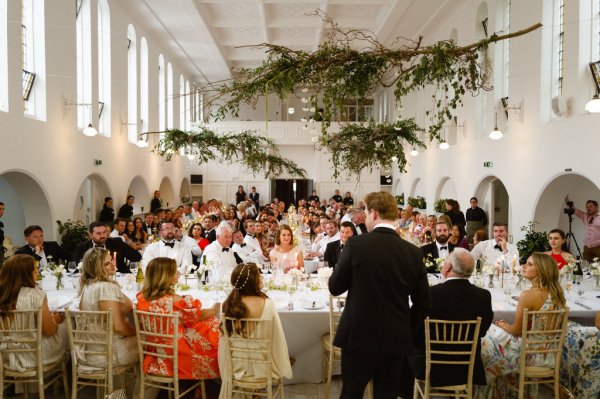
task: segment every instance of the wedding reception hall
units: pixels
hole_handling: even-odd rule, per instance
[[[436,386],[437,372],[413,363],[410,354],[430,355],[424,320],[480,320],[470,336],[472,357],[460,374],[466,381],[439,384],[465,390],[465,397],[551,397],[600,398],[600,176],[596,156],[600,130],[600,0],[115,0],[0,0],[0,331],[0,397],[167,397],[168,387],[190,399],[284,395],[295,398],[364,397],[411,397]],[[357,349],[336,336],[338,322],[346,337],[359,337],[368,319],[379,332],[395,333],[394,314],[411,326],[407,343],[398,350],[399,371],[390,389],[375,370],[351,394],[352,354],[379,351],[366,341]],[[266,364],[240,366],[238,340],[269,336]],[[534,326],[557,333],[554,353],[547,344],[544,354],[527,355],[521,350]],[[365,264],[383,268],[372,274],[397,283],[389,293],[359,266],[366,256]],[[441,287],[458,279],[467,284],[443,306]],[[14,345],[11,335],[21,321],[34,340]],[[359,315],[358,297],[366,291],[375,310]],[[160,338],[151,335],[159,314],[171,323]],[[384,227],[396,234],[371,242],[368,237]],[[537,323],[527,311],[551,314],[549,321]],[[452,300],[463,300],[455,307],[481,313],[457,316]],[[354,277],[338,292],[346,270]],[[240,319],[259,319],[267,324],[241,324]],[[525,390],[520,375],[536,381]],[[378,260],[397,253],[401,262]],[[109,343],[99,350],[103,328]],[[389,238],[393,247],[377,248]]]

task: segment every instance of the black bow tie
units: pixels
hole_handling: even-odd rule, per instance
[[[502,249],[500,245],[496,244],[494,247],[494,249],[501,251],[502,251]]]
[[[251,234],[247,234],[247,236],[254,238],[255,238],[255,235]]]
[[[442,246],[438,249],[441,250],[448,250],[448,247],[446,246]]]
[[[340,250],[342,250],[344,246],[344,244],[341,244],[340,246]]]
[[[99,245],[93,244],[93,248],[95,248],[106,249],[105,245]]]
[[[163,241],[164,245],[170,247],[170,248],[174,248],[175,242],[167,242]]]
[[[228,252],[229,250],[229,248],[224,248],[223,247],[222,252]]]
[[[242,243],[241,245],[240,243],[240,247],[243,247],[247,245],[246,243]]]

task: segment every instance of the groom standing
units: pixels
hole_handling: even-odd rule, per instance
[[[370,233],[351,237],[346,244],[329,282],[329,291],[336,296],[348,291],[347,303],[340,320],[333,344],[342,349],[342,386],[341,398],[362,398],[366,386],[372,378],[375,398],[397,398],[401,372],[408,348],[412,345],[411,332],[411,323],[423,323],[426,311],[430,306],[429,286],[421,252],[417,247],[401,239],[395,231],[396,202],[393,196],[386,192],[369,193],[363,201],[366,206],[366,226]],[[409,296],[413,306],[409,308]]]

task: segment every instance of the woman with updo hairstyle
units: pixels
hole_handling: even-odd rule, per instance
[[[250,318],[273,321],[272,348],[272,357],[273,361],[272,374],[273,379],[285,378],[292,379],[292,372],[286,340],[275,304],[266,294],[262,292],[263,282],[261,273],[255,263],[243,263],[236,266],[231,275],[232,290],[222,307],[223,316],[237,319]],[[239,364],[233,363],[233,370],[229,370],[226,359],[229,348],[228,343],[222,333],[219,342],[219,365],[221,376],[223,376],[219,399],[227,399],[233,397],[227,376],[232,375],[236,379],[265,378],[265,366],[258,364],[251,364],[245,363]],[[237,323],[235,325],[222,323],[221,328],[226,329],[230,333],[234,330],[243,332],[246,327]],[[255,334],[260,336],[260,330]]]
[[[118,366],[133,363],[138,359],[138,348],[135,328],[128,317],[133,308],[132,302],[121,290],[114,278],[116,274],[116,266],[113,258],[108,250],[101,248],[90,248],[84,255],[82,263],[81,280],[79,291],[80,301],[79,308],[84,311],[112,311],[113,333],[113,365]],[[89,355],[88,357],[79,359],[81,365],[92,367],[106,367],[104,356]],[[98,351],[102,351],[102,346],[98,346]],[[83,357],[82,353],[76,354]]]
[[[189,295],[179,296],[175,291],[175,285],[178,281],[179,274],[175,260],[164,257],[159,257],[150,261],[147,267],[142,291],[137,294],[137,309],[141,311],[168,314],[178,313],[178,371],[180,379],[214,379],[220,377],[217,363],[219,334],[219,322],[217,318],[221,304],[216,302],[211,308],[203,309],[200,300],[196,299]],[[173,366],[172,361],[165,359],[159,359],[151,355],[145,355],[142,372],[165,376],[173,376]],[[157,340],[161,344],[171,344],[164,340]]]
[[[42,319],[35,322],[41,323],[42,334],[41,355],[43,365],[53,364],[61,360],[65,354],[67,332],[63,315],[59,313],[50,312],[46,295],[43,290],[36,288],[35,280],[39,273],[35,265],[35,260],[31,255],[19,254],[12,256],[6,260],[0,270],[0,323],[8,325],[12,317],[8,312],[12,311],[35,310],[42,309]],[[12,370],[36,367],[37,360],[32,353],[15,353],[13,357],[8,355],[0,357],[6,367]]]
[[[304,264],[303,257],[302,248],[298,245],[294,243],[294,239],[293,232],[289,226],[285,224],[282,224],[277,231],[275,237],[275,246],[269,253],[271,264],[280,268],[284,273],[293,268],[303,268]]]
[[[559,229],[552,229],[548,234],[548,238],[550,250],[545,253],[549,255],[556,261],[559,271],[567,264],[574,259],[568,249],[566,242],[566,235],[563,230]]]
[[[451,199],[445,199],[445,203],[447,211],[443,214],[450,218],[451,222],[450,227],[456,224],[461,224],[463,227],[466,226],[466,222],[465,217],[463,213],[460,209],[460,205],[457,200]]]

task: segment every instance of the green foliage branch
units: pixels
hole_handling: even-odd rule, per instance
[[[82,242],[86,242],[89,236],[87,228],[83,221],[67,219],[65,222],[58,220],[56,222],[58,226],[58,231],[61,237],[61,242],[63,247],[66,252],[73,255],[77,246]]]
[[[549,250],[548,233],[535,231],[535,225],[539,223],[531,221],[526,225],[521,227],[520,230],[526,233],[525,234],[522,239],[517,242],[517,247],[520,257],[520,264],[524,264],[532,253],[537,252],[544,252]]]

